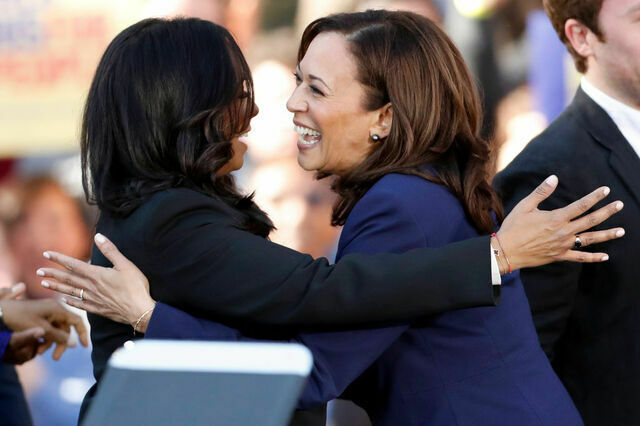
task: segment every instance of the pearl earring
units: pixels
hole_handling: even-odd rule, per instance
[[[380,139],[379,135],[375,134],[374,133],[371,137],[372,141],[374,142],[378,142]]]

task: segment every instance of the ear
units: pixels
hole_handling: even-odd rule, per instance
[[[589,28],[577,20],[572,18],[566,21],[564,28],[565,34],[576,52],[586,58],[594,55],[593,44],[598,38]]]
[[[387,104],[375,111],[374,112],[374,122],[370,130],[370,136],[377,135],[382,139],[387,137],[389,135],[392,124],[393,118],[393,109],[391,103],[387,103]]]

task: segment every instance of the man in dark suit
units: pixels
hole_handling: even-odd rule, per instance
[[[544,0],[545,8],[558,34],[573,55],[577,68],[584,76],[573,103],[496,178],[494,183],[508,210],[535,185],[538,179],[552,171],[558,174],[560,184],[556,192],[541,206],[545,209],[561,206],[595,184],[610,186],[613,198],[623,200],[625,209],[606,226],[622,226],[628,236],[614,244],[606,244],[601,248],[612,256],[609,262],[587,265],[563,263],[522,270],[522,277],[530,302],[540,342],[577,406],[587,425],[639,425],[640,420],[640,260],[637,254],[640,247],[640,76],[640,0]],[[577,236],[576,247],[586,242]]]

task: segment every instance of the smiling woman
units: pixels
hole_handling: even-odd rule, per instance
[[[446,252],[433,253],[429,250],[381,261],[355,255],[335,265],[270,243],[266,238],[274,225],[252,200],[238,191],[229,172],[241,167],[246,147],[240,139],[249,128],[250,119],[256,114],[251,76],[245,60],[228,30],[209,22],[196,19],[146,19],[126,29],[110,43],[98,66],[87,99],[82,128],[82,157],[86,197],[99,205],[101,214],[97,229],[109,235],[152,279],[151,294],[161,300],[214,319],[228,318],[238,325],[250,323],[284,325],[357,323],[411,317],[466,306],[493,304],[487,237],[464,246],[461,252],[476,252],[471,266],[478,274],[470,286],[465,273],[456,278],[440,259]],[[91,315],[94,373],[98,381],[110,354],[131,337],[129,328],[100,316]],[[449,291],[457,285],[443,285],[444,280],[434,279],[433,284],[444,289],[448,297],[423,297],[430,284],[424,279],[427,271],[438,277],[437,269],[462,286],[457,292]],[[92,261],[98,265],[109,265],[108,260],[95,252]],[[84,302],[93,298],[91,291],[76,293]],[[390,301],[389,309],[379,310],[381,303]],[[392,283],[391,276],[404,282],[399,286]],[[333,311],[337,305],[342,315]],[[371,288],[364,284],[379,283]]]
[[[347,41],[343,35],[328,32],[318,35],[310,45],[307,53],[299,63],[295,72],[297,87],[287,103],[287,108],[294,113],[294,123],[296,131],[301,135],[298,141],[298,161],[302,169],[341,176],[350,172],[367,157],[371,146],[370,127],[378,121],[383,120],[378,132],[383,138],[388,134],[390,123],[391,109],[387,106],[371,111],[365,108],[365,93],[361,85],[353,78],[358,70]]]
[[[385,25],[382,21],[368,26],[359,24],[357,15],[341,15],[341,19],[320,19],[310,24],[303,35],[298,54],[299,63],[296,72],[297,88],[288,102],[288,109],[294,113],[294,122],[301,128],[312,128],[322,134],[313,138],[306,136],[299,145],[298,161],[306,170],[317,170],[321,177],[331,174],[338,175],[333,189],[341,196],[333,215],[332,224],[343,225],[356,203],[377,180],[390,173],[412,174],[447,186],[460,201],[476,227],[483,232],[492,232],[495,225],[493,215],[501,221],[502,207],[489,183],[491,144],[478,136],[482,113],[474,82],[460,54],[447,36],[432,23],[423,26],[404,16],[397,15],[392,19],[407,20],[400,25]],[[434,72],[440,68],[447,72]]]
[[[477,124],[453,126],[463,136],[453,139],[420,139],[408,130],[424,125],[419,115],[409,114],[411,126],[403,121],[414,105],[394,104],[396,86],[388,84],[376,92],[364,84],[356,55],[350,56],[344,36],[324,27],[303,40],[298,86],[290,102],[306,148],[301,151],[301,164],[348,179],[352,204],[364,202],[350,217],[351,225],[335,266],[270,242],[265,238],[274,226],[248,196],[241,195],[226,171],[241,166],[243,149],[238,136],[249,128],[249,119],[256,114],[249,70],[231,35],[221,26],[196,19],[147,19],[121,32],[108,47],[95,74],[83,120],[82,151],[87,196],[101,208],[97,231],[110,237],[141,270],[137,269],[100,235],[95,240],[106,256],[94,249],[91,266],[48,252],[48,257],[69,267],[69,272],[43,268],[38,275],[64,280],[69,284],[43,283],[80,299],[68,303],[90,310],[94,374],[99,382],[109,356],[134,334],[145,330],[153,337],[178,330],[186,334],[204,330],[190,317],[162,323],[163,312],[173,312],[167,304],[207,319],[227,322],[256,336],[291,337],[291,327],[375,325],[385,321],[409,321],[455,309],[494,304],[501,291],[499,272],[490,242],[502,241],[501,270],[541,265],[556,260],[605,261],[605,254],[573,252],[574,235],[618,212],[612,204],[572,222],[608,194],[603,187],[568,207],[547,213],[536,208],[555,188],[558,180],[551,176],[514,211],[494,237],[479,237],[465,215],[467,189],[438,185],[416,175],[423,172],[411,168],[401,177],[402,166],[432,166],[438,171],[464,177],[472,167],[447,169],[448,164],[475,164],[475,151],[441,156],[454,141],[464,147]],[[376,359],[375,352],[388,347],[409,325],[373,331],[373,339],[354,340],[348,332],[328,343],[330,351],[313,353],[320,358],[302,403],[306,408],[327,400]],[[434,49],[451,49],[438,27],[415,16],[378,12],[365,15],[345,15],[334,20],[347,26],[388,29],[410,23],[407,35],[426,30],[437,38]],[[495,314],[494,323],[512,326],[506,331],[509,339],[530,344],[532,327]],[[394,143],[418,143],[448,160],[444,166],[419,155],[404,164],[409,154]],[[321,64],[328,47],[346,55],[343,72],[332,74]],[[522,298],[517,285],[505,286],[510,301],[503,310],[522,316]],[[585,245],[615,238],[615,229],[581,234]],[[471,177],[471,190],[492,201],[493,192],[482,194],[485,175]],[[456,354],[495,353],[484,330],[483,349],[469,348]],[[365,356],[333,357],[335,344],[345,350],[361,351]],[[309,347],[317,346],[331,333],[308,336]],[[422,233],[440,228],[451,232],[428,240]],[[113,292],[102,278],[126,284]],[[378,177],[383,186],[363,196]],[[364,247],[362,240],[381,237],[380,242]],[[466,322],[471,328],[483,324],[482,318]],[[564,401],[562,389],[547,393]],[[411,89],[403,99],[422,98]],[[342,362],[355,362],[346,375]],[[516,368],[504,368],[504,373],[514,377]],[[541,373],[539,362],[527,372]],[[387,191],[390,181],[402,190]],[[489,216],[488,207],[478,212],[482,218]],[[514,398],[517,409],[531,416]],[[406,253],[372,255],[376,251]],[[434,65],[434,74],[447,71]],[[381,34],[387,41],[395,32]],[[427,205],[408,206],[413,200]],[[91,401],[95,386],[84,401]],[[455,112],[469,118],[458,106]],[[510,264],[502,261],[508,251]],[[350,214],[340,206],[338,214]]]

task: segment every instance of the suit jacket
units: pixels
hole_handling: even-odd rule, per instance
[[[0,363],[0,426],[30,426],[33,424],[29,408],[20,382],[17,376],[14,366]]]
[[[157,193],[125,219],[102,212],[97,227],[98,231],[108,236],[149,278],[153,298],[202,317],[225,322],[259,336],[275,336],[279,326],[366,324],[386,320],[407,320],[426,314],[469,306],[494,305],[494,296],[491,284],[487,236],[439,249],[422,249],[400,256],[389,254],[375,256],[349,255],[335,265],[329,265],[326,259],[315,259],[239,229],[228,205],[218,199],[187,188],[178,188]],[[111,352],[133,337],[131,327],[94,315],[89,315],[93,348],[94,377],[99,381]],[[111,264],[97,250],[93,250],[91,263],[107,266]],[[82,414],[94,392],[95,387],[88,393]],[[460,259],[466,259],[461,267]]]
[[[583,424],[574,406],[538,344],[528,304],[518,274],[504,277],[501,306],[458,310],[413,321],[374,329],[333,332],[300,333],[290,340],[305,344],[314,354],[314,368],[299,403],[299,408],[312,408],[340,395],[356,379],[345,395],[366,409],[375,425],[431,425],[476,424],[480,418],[483,425],[578,425]],[[469,223],[458,200],[443,187],[416,176],[390,174],[378,181],[357,204],[346,222],[340,240],[338,258],[354,253],[404,252],[420,247],[441,247],[451,242],[475,237],[477,233]],[[249,340],[239,332],[219,325],[188,317],[170,307],[160,305],[152,317],[147,332],[147,337],[228,340]]]
[[[512,209],[522,195],[535,187],[538,180],[554,172],[559,178],[559,185],[554,194],[540,206],[545,209],[557,208],[575,200],[602,185],[610,186],[611,193],[605,202],[621,199],[625,205],[624,209],[596,229],[603,229],[621,226],[626,229],[626,237],[585,249],[591,251],[605,251],[611,256],[609,262],[589,264],[561,263],[520,271],[531,306],[540,342],[588,425],[639,425],[640,421],[640,266],[638,255],[640,243],[640,159],[604,110],[579,89],[573,103],[502,172],[496,177],[494,184],[503,199],[507,210]]]

